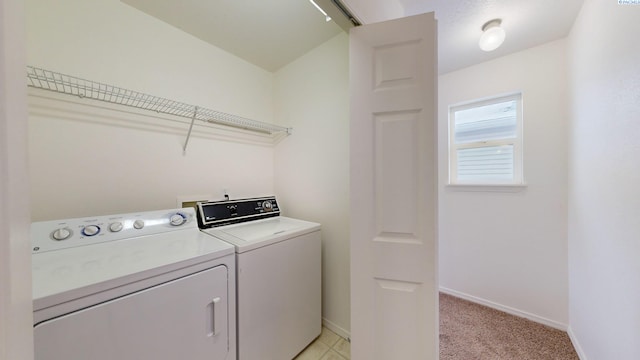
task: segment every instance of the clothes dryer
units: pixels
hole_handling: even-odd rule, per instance
[[[32,251],[35,360],[89,359],[94,360],[139,360],[143,359],[166,360],[184,359],[195,360],[236,360],[235,293],[235,262],[233,246],[199,232],[194,209],[189,208],[40,222],[31,225]]]

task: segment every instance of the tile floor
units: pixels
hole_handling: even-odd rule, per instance
[[[323,326],[321,335],[295,358],[294,360],[346,360],[350,359],[350,343],[345,339]]]

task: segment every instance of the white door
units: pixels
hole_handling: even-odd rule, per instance
[[[235,344],[229,344],[229,315],[227,269],[224,265],[213,268],[66,315],[37,324],[34,329],[36,360],[166,360],[217,360],[235,358]]]
[[[436,23],[433,13],[356,27],[350,32],[351,144],[351,351],[353,360],[437,359],[438,313],[436,259],[436,218],[437,214],[436,163],[437,76],[436,67]]]

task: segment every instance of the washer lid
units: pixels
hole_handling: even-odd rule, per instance
[[[277,217],[224,226],[203,230],[205,232],[230,243],[236,246],[236,252],[240,253],[248,251],[305,234],[320,230],[320,224],[286,217],[279,216]]]
[[[32,254],[34,310],[40,309],[151,277],[214,259],[234,253],[233,246],[205,235],[195,228],[137,237],[85,246],[69,248],[61,250]]]

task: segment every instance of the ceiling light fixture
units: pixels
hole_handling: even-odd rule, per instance
[[[484,51],[492,51],[496,49],[504,42],[506,35],[505,31],[501,26],[501,19],[493,19],[484,24],[482,28],[483,33],[479,41],[479,47]]]
[[[325,17],[326,22],[328,22],[332,20],[330,16],[317,4],[316,4],[314,0],[309,0]]]

